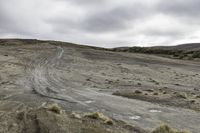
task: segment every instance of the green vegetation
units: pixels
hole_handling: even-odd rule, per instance
[[[129,52],[140,53],[155,54],[161,54],[172,55],[177,56],[183,53],[183,51],[181,50],[177,50],[173,49],[175,50],[167,49],[156,48],[140,47],[129,47],[131,48],[119,49],[117,48],[113,49],[114,51],[125,52]]]
[[[115,48],[111,50],[118,52],[122,52],[139,53],[152,54],[169,55],[174,58],[181,59],[188,59],[190,60],[196,58],[200,58],[200,51],[188,51],[184,50],[172,49],[159,48],[147,47],[131,47],[127,48]]]
[[[196,51],[192,53],[192,58],[200,58],[200,51]]]

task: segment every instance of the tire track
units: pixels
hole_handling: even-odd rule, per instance
[[[57,81],[55,76],[53,72],[54,71],[53,68],[58,64],[60,59],[62,58],[64,51],[62,47],[57,46],[55,55],[51,58],[51,55],[47,55],[48,57],[37,56],[31,63],[29,68],[27,68],[27,72],[30,73],[31,76],[30,80],[32,84],[32,88],[34,91],[36,93],[44,97],[48,97],[47,98],[59,100],[71,103],[77,103],[85,105],[84,103],[75,99],[72,95],[76,95],[72,90],[61,84],[59,84],[59,81]],[[67,95],[62,95],[61,89],[66,91],[70,93]]]

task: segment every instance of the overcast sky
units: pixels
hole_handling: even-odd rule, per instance
[[[104,47],[131,46],[171,45],[190,42],[200,42],[200,0],[0,0],[0,38],[32,38],[43,39],[58,40],[84,44],[87,44]]]

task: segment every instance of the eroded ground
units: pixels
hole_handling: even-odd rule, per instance
[[[93,48],[55,42],[43,42],[37,41],[33,43],[29,41],[10,40],[1,42],[0,51],[0,98],[1,102],[8,102],[15,103],[19,106],[25,106],[32,107],[41,106],[43,103],[56,102],[62,105],[68,111],[87,112],[99,111],[115,119],[122,120],[146,129],[150,129],[162,123],[166,123],[175,128],[182,129],[186,129],[194,133],[199,133],[200,129],[199,125],[200,121],[200,87],[200,63],[196,61],[188,61],[176,60],[150,55],[113,52]]]

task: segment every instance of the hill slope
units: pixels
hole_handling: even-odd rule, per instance
[[[67,127],[72,128],[69,132],[77,131],[78,133],[91,132],[93,133],[106,132],[110,133],[115,132],[131,132],[123,127],[124,126],[117,122],[113,125],[104,117],[98,113],[94,113],[90,118],[76,119],[71,119],[70,115],[72,111],[80,114],[96,112],[100,112],[109,118],[120,121],[124,121],[130,125],[147,129],[153,129],[161,123],[165,123],[174,128],[190,130],[193,133],[199,133],[200,129],[199,125],[200,121],[199,117],[200,105],[200,62],[194,61],[171,59],[153,55],[124,52],[115,52],[109,49],[78,45],[63,42],[53,41],[25,40],[14,39],[10,40],[0,40],[0,132],[13,133],[17,130],[22,129],[22,133],[32,133],[28,130],[37,128],[37,133],[46,133],[60,131],[56,133],[65,133]],[[59,114],[48,111],[44,105],[48,105],[52,103],[57,103],[64,111],[70,113]],[[53,108],[54,112],[60,112],[55,108]],[[72,125],[65,123],[69,120]],[[42,110],[36,110],[42,106]],[[99,117],[104,120],[96,120]],[[82,126],[75,127],[80,124]],[[165,125],[164,128],[169,129]],[[96,123],[95,125],[90,122]],[[83,127],[88,126],[88,128]]]
[[[153,48],[158,48],[173,49],[180,50],[189,51],[193,51],[200,50],[200,43],[186,43],[188,44],[184,44],[173,46],[157,46]]]
[[[193,59],[200,58],[200,43],[192,43],[190,44],[185,44],[174,46],[164,46],[146,47],[121,47],[112,49],[113,51],[124,52],[138,53],[153,54],[166,55],[168,57],[180,59],[187,59],[191,60]]]

